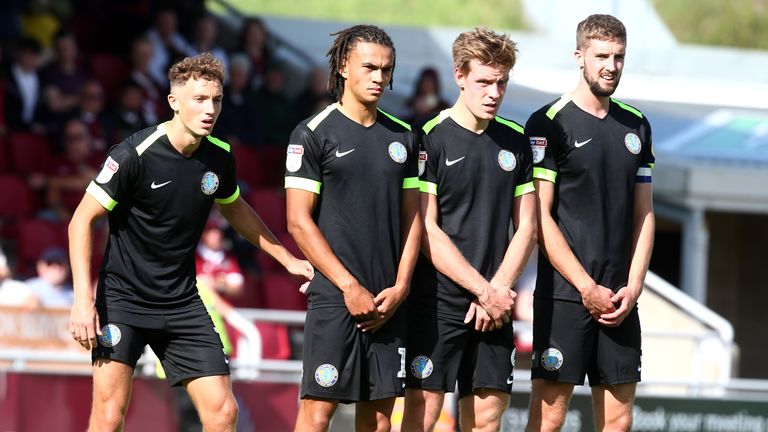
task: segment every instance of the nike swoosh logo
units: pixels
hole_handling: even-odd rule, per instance
[[[354,151],[355,150],[353,147],[353,149],[343,152],[336,151],[335,156],[338,158],[340,158]]]
[[[154,180],[151,185],[151,189],[157,189],[162,187],[172,182],[173,181],[169,181],[159,184],[155,184]]]
[[[513,379],[514,378],[510,377],[508,378],[507,378],[506,382],[508,385],[513,384]]]
[[[575,140],[575,147],[577,148],[581,147],[586,144],[593,140],[591,138],[585,141],[581,142],[580,142],[577,140]]]
[[[457,163],[465,158],[467,156],[464,156],[462,157],[454,160],[450,160],[446,159],[445,161],[445,165],[447,166],[451,166]]]

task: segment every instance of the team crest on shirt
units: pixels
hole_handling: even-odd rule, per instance
[[[98,336],[99,341],[103,346],[108,347],[113,347],[117,345],[121,340],[121,332],[119,328],[114,324],[108,324],[103,326],[101,330],[102,334]]]
[[[96,178],[96,183],[104,184],[110,181],[119,168],[119,164],[112,157],[108,157],[99,173]]]
[[[390,156],[395,162],[400,163],[404,163],[407,159],[407,151],[405,147],[402,143],[396,141],[389,144],[388,151]]]
[[[533,163],[540,163],[544,159],[547,143],[547,139],[544,137],[530,137],[529,140],[533,155]]]
[[[422,176],[425,170],[426,164],[428,157],[428,156],[426,151],[419,151],[418,168],[418,173],[419,177]]]
[[[630,132],[625,135],[624,141],[625,145],[630,152],[636,155],[640,153],[642,145],[639,136],[632,132]]]
[[[517,163],[515,157],[513,153],[507,150],[500,150],[497,157],[499,165],[503,170],[507,171],[511,171],[515,169]]]
[[[333,365],[325,363],[321,365],[316,369],[315,374],[315,380],[320,386],[325,387],[330,387],[334,385],[338,380],[339,375],[337,369]]]
[[[550,371],[554,371],[559,370],[563,363],[563,355],[558,349],[554,348],[548,348],[542,353],[541,358],[541,364],[546,370]]]
[[[303,145],[299,144],[289,144],[287,149],[286,162],[286,169],[290,172],[294,172],[298,171],[302,164],[304,149]]]
[[[218,176],[214,173],[208,170],[203,176],[201,180],[201,189],[203,193],[207,195],[211,195],[217,191],[219,184],[219,180]]]
[[[419,355],[413,359],[410,367],[412,375],[416,378],[421,379],[425,379],[431,375],[434,369],[433,361],[428,357],[423,355]]]

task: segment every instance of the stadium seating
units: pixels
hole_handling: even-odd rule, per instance
[[[261,168],[261,163],[258,151],[252,147],[244,145],[233,146],[233,152],[236,164],[236,173],[239,180],[246,183],[249,190],[266,185],[266,180],[265,171]]]
[[[129,68],[125,61],[118,55],[105,53],[91,53],[87,60],[87,68],[90,75],[101,83],[104,89],[105,95],[115,95],[118,91],[123,83],[128,77]]]
[[[36,219],[27,219],[18,223],[17,244],[17,274],[23,276],[32,276],[35,272],[35,263],[39,257],[46,248],[55,246],[67,250],[67,228],[66,224],[59,224],[48,221]]]
[[[270,230],[277,235],[287,232],[286,219],[286,207],[285,196],[282,190],[274,188],[255,188],[248,194],[247,199],[248,203],[253,207]]]
[[[291,358],[291,349],[288,329],[285,325],[275,323],[257,322],[255,324],[259,331],[262,341],[262,358],[269,359],[285,360]]]
[[[27,132],[13,132],[8,136],[10,151],[10,158],[11,166],[14,172],[21,176],[26,176],[35,173],[49,173],[52,161],[52,146],[49,140],[43,135]]]
[[[264,303],[263,307],[270,309],[296,310],[303,311],[307,309],[307,300],[305,295],[299,292],[299,287],[301,283],[289,275],[281,273],[269,273],[262,276],[261,283],[262,296]]]

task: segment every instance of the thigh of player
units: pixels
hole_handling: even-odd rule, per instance
[[[474,329],[470,330],[471,337],[463,355],[458,376],[459,399],[482,389],[497,390],[506,394],[511,394],[515,349],[513,324],[511,322],[506,324],[500,329],[488,332],[479,332]]]
[[[462,359],[462,355],[470,342],[470,327],[460,321],[443,318],[422,316],[415,312],[410,314],[408,324],[407,376],[406,385],[410,388],[429,390],[440,390],[446,392],[454,392]]]
[[[598,346],[594,361],[590,366],[588,375],[591,386],[604,385],[610,385],[639,382],[641,378],[641,329],[638,311],[636,306],[618,327],[610,327],[600,326],[598,336]]]
[[[580,302],[534,297],[534,333],[532,366],[531,373],[532,379],[541,378],[550,381],[582,385],[593,358],[596,354],[599,326]]]

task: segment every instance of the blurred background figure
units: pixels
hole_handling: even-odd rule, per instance
[[[150,64],[150,71],[153,78],[156,82],[167,82],[167,74],[169,66],[186,56],[190,50],[190,46],[187,40],[182,34],[178,32],[178,21],[176,12],[172,9],[161,9],[156,12],[154,25],[146,34],[147,38],[153,47],[153,55]]]
[[[274,57],[272,50],[269,44],[269,33],[263,21],[256,17],[251,17],[246,19],[241,29],[240,36],[240,44],[237,51],[246,55],[251,63],[251,71],[250,84],[252,88],[257,89],[261,87],[268,66]]]
[[[237,299],[243,295],[244,278],[236,257],[227,249],[223,230],[225,222],[218,214],[213,214],[209,217],[196,252],[196,264],[197,278],[209,289],[229,300]]]
[[[422,69],[414,87],[413,93],[406,101],[406,106],[408,110],[407,120],[413,123],[428,119],[443,110],[450,106],[442,97],[440,93],[440,84],[438,75],[435,69],[431,67]]]
[[[166,98],[169,88],[167,77],[161,80],[157,79],[151,69],[155,48],[148,38],[140,37],[135,40],[131,47],[130,59],[131,63],[130,79],[140,87],[143,91],[144,101],[142,105],[142,110],[144,118],[148,123],[153,124],[159,120],[170,117],[170,110]]]
[[[197,20],[195,25],[194,38],[190,46],[189,55],[192,56],[205,52],[209,52],[225,65],[225,85],[228,81],[228,77],[230,68],[229,62],[229,58],[225,50],[216,43],[216,39],[218,34],[218,23],[213,15],[205,14]]]
[[[72,286],[69,281],[69,264],[66,254],[62,248],[55,247],[44,250],[36,264],[37,277],[27,280],[26,283],[34,294],[42,306],[46,308],[68,308],[72,306],[74,295]]]
[[[45,106],[47,113],[52,121],[60,127],[66,118],[76,110],[79,100],[79,91],[88,78],[88,74],[80,61],[78,43],[73,34],[68,31],[59,31],[56,35],[54,41],[54,60],[41,70],[40,74]]]
[[[143,89],[139,84],[132,80],[127,80],[121,88],[118,101],[109,114],[108,119],[109,128],[112,134],[109,141],[111,143],[116,143],[136,132],[149,126],[150,124],[145,116],[144,107],[146,100],[145,93]]]
[[[78,100],[78,105],[75,112],[74,117],[85,124],[91,136],[94,152],[98,153],[102,155],[106,154],[106,149],[114,143],[109,142],[109,132],[107,126],[108,119],[107,118],[104,90],[100,82],[96,80],[89,80],[84,83],[80,89]]]
[[[35,295],[29,287],[24,282],[13,279],[11,270],[7,258],[1,248],[0,250],[0,306],[10,306],[28,308],[30,309],[39,307],[40,303]]]
[[[250,85],[251,62],[244,53],[236,53],[231,56],[229,81],[225,86],[221,113],[216,124],[215,134],[234,146],[245,144],[251,146],[258,146],[264,142],[263,128],[254,92]]]
[[[329,105],[335,102],[327,90],[327,72],[325,68],[321,67],[316,67],[311,70],[306,88],[299,94],[294,103],[294,111],[297,117],[296,121],[298,122],[303,120],[314,114],[319,112]]]
[[[263,86],[256,93],[257,104],[264,129],[264,140],[267,145],[283,148],[288,141],[289,136],[295,125],[297,120],[292,103],[286,94],[285,87],[285,72],[277,65],[269,65],[265,73]]]
[[[43,103],[41,81],[38,69],[40,64],[41,46],[34,38],[21,38],[16,45],[13,61],[7,74],[8,80],[4,95],[4,111],[6,124],[10,129],[41,133],[45,131],[43,115]]]
[[[518,353],[529,353],[532,351],[533,335],[533,296],[536,284],[538,255],[538,247],[534,246],[527,264],[517,282],[514,288],[517,294],[514,307],[514,318],[521,323],[515,326],[515,336],[516,348]]]

